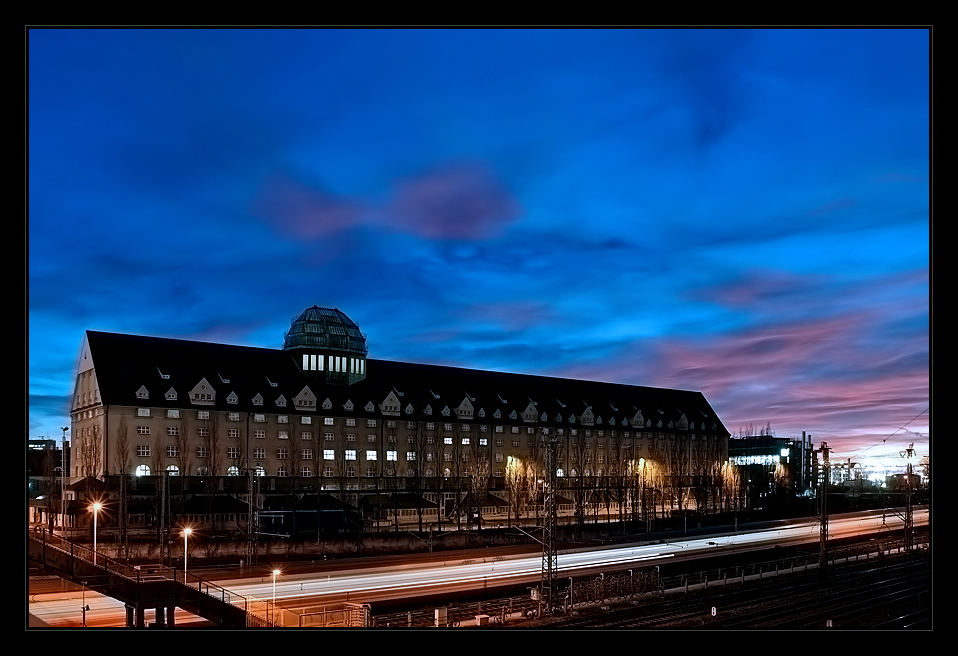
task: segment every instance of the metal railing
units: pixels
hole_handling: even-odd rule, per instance
[[[249,605],[249,599],[194,575],[159,564],[143,565],[131,565],[112,559],[89,548],[44,531],[30,533],[31,557],[77,581],[82,580],[90,588],[136,607],[164,603],[179,606],[202,616],[210,615],[217,618],[224,618],[224,609],[216,604],[222,604],[246,612]]]

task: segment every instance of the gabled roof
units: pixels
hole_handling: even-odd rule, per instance
[[[313,413],[320,415],[386,417],[380,406],[391,394],[399,403],[399,410],[388,417],[444,422],[470,421],[494,423],[497,411],[503,423],[572,427],[591,417],[596,428],[640,428],[630,422],[641,416],[647,429],[661,431],[680,430],[680,418],[688,417],[688,431],[729,435],[718,416],[700,392],[380,360],[368,359],[366,379],[351,385],[327,384],[300,371],[290,351],[90,331],[86,334],[103,404],[115,405],[228,410],[269,413],[302,412],[292,401],[308,387],[317,400]],[[193,404],[188,394],[203,380],[216,392],[208,404]],[[176,398],[167,398],[170,390],[176,391]],[[328,399],[330,410],[321,408]],[[276,403],[282,396],[285,406]]]

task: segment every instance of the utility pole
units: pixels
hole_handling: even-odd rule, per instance
[[[827,505],[828,485],[830,476],[829,457],[829,450],[826,442],[822,442],[823,470],[823,481],[820,491],[820,545],[819,568],[824,568],[826,563],[827,555],[828,519]]]
[[[913,442],[905,451],[900,452],[901,457],[906,459],[907,465],[906,472],[906,504],[904,528],[905,528],[905,551],[911,551],[913,547],[913,522],[912,489],[911,485],[912,475],[912,460],[914,456]]]
[[[540,591],[540,609],[547,614],[551,614],[555,606],[555,583],[558,567],[558,555],[554,543],[557,520],[557,506],[555,496],[557,480],[556,472],[558,443],[556,438],[553,434],[544,444],[545,468],[543,486],[543,518],[542,561]]]
[[[256,550],[257,535],[259,530],[258,517],[256,509],[258,481],[254,469],[248,469],[248,505],[246,558],[248,564],[252,565],[256,563],[257,548]]]

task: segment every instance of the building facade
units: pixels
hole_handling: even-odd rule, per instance
[[[317,489],[332,489],[341,484],[361,489],[369,480],[404,479],[403,487],[414,490],[421,482],[439,478],[482,480],[486,490],[507,487],[510,469],[522,468],[525,476],[541,476],[545,443],[556,441],[559,478],[595,481],[629,476],[643,459],[673,476],[695,477],[711,473],[727,459],[729,433],[703,395],[697,392],[367,359],[366,339],[354,322],[338,309],[312,307],[293,321],[280,350],[88,331],[81,342],[71,413],[72,439],[75,450],[70,477],[126,474],[141,476],[169,475],[298,477]]]

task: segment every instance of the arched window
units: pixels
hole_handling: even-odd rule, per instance
[[[167,473],[172,476],[178,476],[180,472],[179,471],[179,467],[174,464],[170,464],[166,469]]]
[[[230,476],[238,476],[239,474],[239,468],[236,466],[230,466],[227,470],[227,475]]]
[[[137,466],[135,472],[135,476],[149,476],[151,472],[150,466],[143,464]]]

